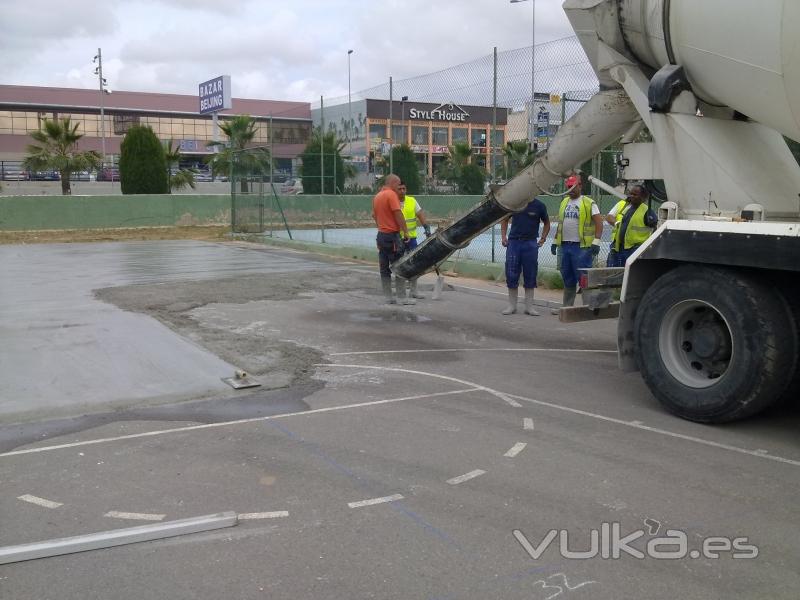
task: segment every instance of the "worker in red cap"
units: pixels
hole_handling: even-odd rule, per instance
[[[592,266],[594,257],[599,254],[603,223],[599,208],[594,200],[582,194],[582,183],[579,175],[572,175],[566,179],[567,196],[562,200],[559,211],[559,220],[555,241],[550,250],[555,255],[561,249],[561,263],[560,270],[564,283],[563,306],[573,306],[576,298],[577,287],[580,277],[580,270]],[[555,315],[559,311],[553,311]]]

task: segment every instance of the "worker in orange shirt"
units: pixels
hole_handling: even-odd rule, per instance
[[[402,179],[394,174],[389,174],[385,179],[383,187],[373,199],[373,217],[378,228],[376,241],[379,254],[379,261],[382,290],[387,304],[393,304],[400,303],[405,305],[416,304],[415,299],[406,297],[406,280],[396,277],[395,285],[397,293],[397,299],[393,298],[392,291],[390,264],[402,256],[409,234],[403,213],[400,205],[399,194]]]

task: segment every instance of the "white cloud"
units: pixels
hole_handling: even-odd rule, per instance
[[[90,61],[98,46],[103,48],[105,73],[111,89],[194,94],[198,82],[222,73],[232,74],[234,96],[315,101],[322,95],[330,98],[347,95],[347,50],[353,48],[351,76],[353,92],[386,82],[391,74],[396,81],[489,56],[494,45],[501,50],[529,46],[531,37],[531,3],[509,4],[507,0],[410,0],[354,3],[343,0],[297,0],[282,3],[238,0],[107,0],[101,3],[87,0],[56,4],[46,0],[6,0],[3,11],[6,35],[0,37],[0,51],[5,56],[0,66],[0,82],[10,84],[59,85],[94,88],[97,84]],[[571,34],[559,0],[537,0],[537,41],[542,42]],[[448,86],[455,89],[470,79],[449,71]],[[471,69],[487,69],[490,81],[491,62],[488,58]],[[518,78],[530,72],[521,58]],[[487,86],[485,76],[479,85]]]

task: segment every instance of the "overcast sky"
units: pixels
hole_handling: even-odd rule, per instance
[[[347,94],[347,50],[352,48],[351,71],[353,92],[385,82],[391,74],[395,80],[428,73],[490,54],[494,45],[502,51],[531,45],[532,2],[512,4],[507,0],[381,0],[357,1],[329,0],[0,0],[0,84],[96,88],[97,82],[92,61],[98,47],[102,47],[105,73],[111,89],[196,94],[198,83],[220,74],[231,74],[234,97],[309,101]],[[536,44],[570,36],[572,32],[561,8],[562,0],[536,0]]]

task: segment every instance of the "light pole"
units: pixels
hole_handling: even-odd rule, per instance
[[[95,70],[95,74],[98,75],[99,81],[100,103],[100,120],[102,157],[103,167],[105,164],[106,158],[105,135],[104,110],[104,98],[105,94],[110,93],[105,87],[107,83],[106,79],[103,77],[102,66],[102,55],[101,48],[98,48],[98,52],[92,61],[97,63],[98,65]]]
[[[350,156],[352,153],[351,145],[352,127],[352,120],[351,97],[351,76],[350,57],[354,50],[349,49],[347,53],[348,65],[348,123],[347,132],[348,146],[348,155]]]
[[[406,129],[405,114],[404,107],[404,103],[408,100],[408,96],[401,96],[401,128],[404,133],[403,143],[407,143],[409,136],[408,132]],[[413,144],[413,139],[411,141]]]
[[[530,0],[532,5],[532,49],[531,72],[531,106],[528,114],[529,120],[529,141],[532,149],[535,143],[536,126],[535,121],[536,116],[535,113],[535,0]],[[521,3],[529,0],[510,0],[510,3]]]

